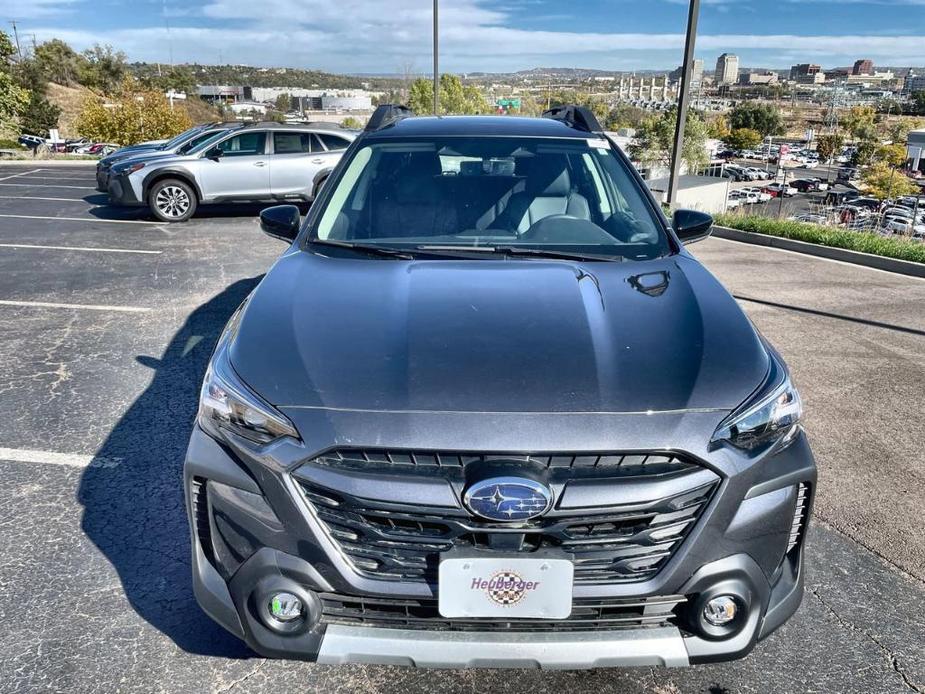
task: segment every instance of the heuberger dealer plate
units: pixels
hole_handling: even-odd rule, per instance
[[[438,603],[440,615],[449,618],[461,617],[564,619],[570,615],[572,607],[573,565],[571,561],[560,559],[522,558],[453,558],[442,560],[439,566]]]

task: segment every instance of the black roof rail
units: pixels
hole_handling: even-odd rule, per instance
[[[403,119],[414,115],[413,111],[409,108],[405,106],[396,104],[382,104],[377,107],[367,123],[365,127],[365,131],[377,131],[393,125]]]
[[[597,118],[591,110],[585,107],[573,104],[568,104],[555,107],[543,112],[542,117],[561,121],[573,128],[584,130],[593,133],[602,133],[603,129]]]

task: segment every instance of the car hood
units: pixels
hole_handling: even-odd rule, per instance
[[[756,332],[730,294],[695,260],[686,254],[645,262],[584,263],[540,260],[414,260],[329,258],[295,250],[283,256],[258,286],[244,309],[230,352],[233,367],[255,391],[275,406],[389,411],[484,412],[636,412],[734,408],[760,385],[769,367],[769,356]]]
[[[153,144],[151,145],[138,145],[122,148],[102,158],[100,162],[104,164],[112,164],[125,159],[147,153],[161,151],[157,149],[160,145]]]

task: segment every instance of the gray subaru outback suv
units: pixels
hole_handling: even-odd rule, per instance
[[[303,222],[295,206],[272,207],[260,214],[264,231],[291,244],[225,327],[207,371],[185,465],[195,595],[206,613],[262,655],[336,663],[355,661],[442,667],[489,666],[569,668],[642,665],[676,666],[742,657],[792,615],[802,601],[804,540],[816,479],[814,460],[801,425],[801,402],[784,363],[715,278],[683,246],[709,235],[712,219],[700,212],[678,211],[669,223],[628,161],[587,110],[565,106],[536,119],[505,117],[412,117],[401,107],[382,106],[348,151]]]

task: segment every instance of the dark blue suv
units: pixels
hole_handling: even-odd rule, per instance
[[[793,614],[803,597],[803,541],[817,474],[801,423],[801,403],[784,363],[715,278],[682,245],[708,236],[713,220],[698,211],[678,211],[669,223],[624,155],[585,109],[564,106],[539,117],[413,117],[402,107],[382,106],[348,150],[303,222],[294,206],[271,207],[260,214],[264,231],[291,244],[226,327],[209,366],[185,465],[185,483],[192,534],[195,593],[204,611],[263,655],[337,663],[353,661],[428,666],[581,667],[684,664],[740,658]]]

